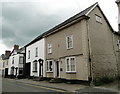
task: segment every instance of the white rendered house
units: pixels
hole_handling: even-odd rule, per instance
[[[44,54],[45,52],[44,48],[45,50],[44,44],[45,46],[45,39],[43,38],[37,39],[37,38],[31,42],[30,43],[26,45],[26,62],[25,66],[26,72],[27,77],[31,76],[38,77],[45,77],[45,64],[44,63],[45,59],[45,55]]]
[[[23,75],[23,71],[24,59],[25,58],[24,55],[25,53],[24,48],[19,49],[19,46],[17,45],[15,45],[13,50],[10,56],[9,60],[9,64],[8,75],[11,75],[15,77],[22,75]]]

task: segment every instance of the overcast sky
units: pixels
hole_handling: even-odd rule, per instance
[[[117,27],[118,11],[117,6],[115,2],[115,0],[2,0],[0,3],[0,36],[0,54],[4,53],[5,50],[11,50],[14,44],[17,44],[21,46],[19,47],[22,47],[38,36],[42,33],[50,29],[60,23],[79,12],[97,2],[98,2],[101,8],[108,19],[114,30],[117,31]]]

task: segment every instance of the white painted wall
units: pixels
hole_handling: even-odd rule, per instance
[[[27,47],[26,48],[26,63],[31,62],[31,69],[30,76],[35,76],[39,77],[39,61],[37,64],[38,68],[37,66],[37,73],[32,72],[33,70],[33,61],[35,60],[39,60],[40,58],[44,60],[45,60],[45,39],[44,38],[32,44]],[[43,62],[43,75],[45,78],[45,64],[44,63],[46,62]],[[38,57],[35,57],[36,48],[38,47]],[[28,59],[28,52],[30,49],[30,59]]]
[[[8,75],[12,74],[11,73],[11,68],[12,66],[17,67],[18,67],[17,75],[18,74],[19,76],[19,68],[23,68],[23,65],[24,61],[21,65],[19,62],[19,58],[20,56],[24,57],[24,55],[22,54],[18,54],[10,56],[9,60],[9,64],[8,67],[9,65],[8,71]],[[14,64],[12,64],[12,60],[14,56]],[[14,76],[16,74],[16,70],[14,70]]]

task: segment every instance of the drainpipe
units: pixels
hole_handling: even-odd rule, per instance
[[[90,71],[89,69],[90,73],[89,77],[90,76],[89,78],[90,84],[90,86],[93,86],[93,77],[92,68],[91,55],[91,49],[90,36],[89,31],[90,33],[89,26],[89,19],[87,19],[87,32],[88,44],[88,54],[90,66]],[[89,16],[89,18],[90,18],[90,17]]]

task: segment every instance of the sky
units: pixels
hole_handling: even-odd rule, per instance
[[[115,2],[115,0],[1,0],[0,3],[0,54],[3,54],[5,50],[11,50],[13,49],[13,45],[16,44],[22,47],[24,46],[38,36],[43,33],[64,21],[70,17],[76,14],[95,3],[98,2],[103,12],[107,18],[111,25],[115,31],[118,31],[117,23],[118,21],[118,10],[117,5]]]

